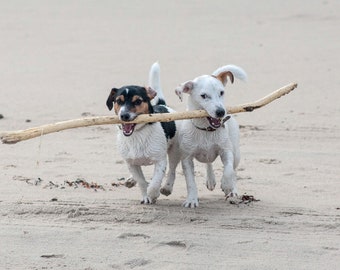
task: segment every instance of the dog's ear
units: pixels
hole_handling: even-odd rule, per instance
[[[188,81],[184,83],[177,87],[175,90],[176,95],[178,96],[181,101],[182,101],[182,94],[184,93],[191,94],[192,91],[194,87],[194,83],[192,81]]]
[[[114,97],[118,89],[116,88],[112,88],[111,92],[110,93],[106,102],[106,104],[109,110],[111,111],[113,107]]]
[[[229,71],[224,71],[226,72],[222,72],[217,75],[216,78],[221,81],[224,86],[226,85],[228,81],[228,76],[231,83],[235,82],[234,81],[234,75]]]
[[[157,92],[150,87],[147,87],[146,89],[147,95],[150,99],[151,100],[156,97],[157,93]]]

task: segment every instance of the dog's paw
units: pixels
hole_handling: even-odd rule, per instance
[[[228,190],[226,194],[225,192],[226,201],[228,199],[237,199],[238,195],[236,190],[236,192],[234,191],[232,191],[228,192]]]
[[[207,180],[206,182],[206,186],[208,190],[213,191],[215,189],[216,183],[215,181]]]
[[[145,196],[145,198],[144,196],[140,202],[142,204],[154,204],[156,203],[156,199],[153,199],[147,196]]]
[[[239,200],[236,188],[232,189],[227,189],[222,191],[224,191],[226,200],[228,200],[230,203],[235,204]]]
[[[152,201],[156,201],[156,200],[160,195],[160,191],[159,187],[149,186],[147,189],[147,195]]]
[[[224,192],[226,197],[229,198],[229,197],[233,197],[237,196],[237,189],[235,185],[235,181],[223,181],[223,179],[222,178],[221,187],[222,191]]]
[[[199,206],[199,202],[198,198],[187,198],[187,200],[183,202],[183,207],[190,208],[195,208]]]
[[[242,201],[238,195],[239,194],[231,192],[225,195],[225,200],[229,202],[230,204],[239,205]]]
[[[233,198],[233,197],[237,197],[238,194],[237,189],[236,187],[229,183],[222,182],[221,184],[221,188],[225,195],[226,199]]]
[[[160,189],[160,193],[166,196],[168,196],[172,193],[172,189],[170,187],[166,186],[165,186]]]

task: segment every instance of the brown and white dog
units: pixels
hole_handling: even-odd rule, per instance
[[[169,157],[170,171],[168,177],[168,181],[174,181],[175,175],[175,170],[180,160],[177,141],[176,122],[132,124],[128,122],[135,119],[138,115],[142,114],[163,113],[173,111],[166,105],[160,85],[160,68],[158,63],[154,63],[150,69],[149,80],[149,88],[134,85],[130,85],[112,89],[107,100],[106,104],[109,109],[114,111],[124,123],[120,127],[117,138],[117,146],[122,158],[126,161],[129,170],[141,189],[142,197],[141,203],[148,204],[155,203],[160,194],[160,187],[166,171],[167,165],[167,153]],[[154,165],[154,172],[150,183],[146,182],[141,166]]]

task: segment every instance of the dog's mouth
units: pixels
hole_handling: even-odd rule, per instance
[[[132,134],[134,131],[136,124],[132,123],[127,123],[129,124],[122,124],[122,129],[123,133],[125,136],[129,136],[132,135]]]
[[[222,124],[221,121],[223,121],[219,118],[207,117],[208,120],[211,127],[215,129],[219,128],[219,126],[220,128]]]

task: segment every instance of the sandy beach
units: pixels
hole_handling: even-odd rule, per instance
[[[176,86],[199,75],[212,73],[216,68],[228,64],[239,65],[249,74],[248,82],[237,81],[226,88],[226,105],[235,105],[255,100],[291,82],[298,82],[298,88],[288,95],[256,111],[236,115],[241,128],[241,161],[237,171],[239,193],[254,196],[258,201],[236,204],[226,201],[219,187],[223,164],[218,159],[214,165],[218,182],[215,191],[208,191],[205,185],[205,165],[196,162],[195,171],[200,200],[199,208],[189,209],[181,207],[186,195],[185,179],[179,165],[173,194],[167,197],[162,195],[154,205],[140,205],[140,188],[123,185],[129,176],[126,165],[116,149],[116,126],[110,125],[74,129],[44,136],[12,145],[0,144],[0,269],[252,269],[340,269],[340,101],[339,53],[340,1],[310,1],[221,1],[89,1],[1,1],[0,41],[0,132],[27,128],[85,116],[111,115],[104,104],[111,88],[129,84],[147,85],[149,68],[156,61],[160,63],[162,87],[169,105],[177,111],[186,110],[186,98],[181,103],[174,92]],[[144,167],[146,178],[151,178],[153,167]]]

